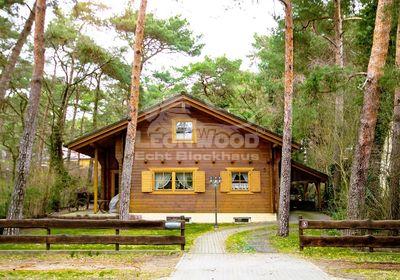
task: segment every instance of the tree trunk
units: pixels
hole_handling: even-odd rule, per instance
[[[69,100],[75,89],[72,85],[74,79],[75,61],[74,54],[71,54],[71,60],[69,74],[70,75],[66,75],[66,84],[64,89],[62,93],[61,104],[56,110],[55,114],[56,120],[52,127],[50,153],[50,166],[51,170],[55,171],[57,175],[62,176],[66,175],[67,173],[65,169],[63,158],[63,138],[65,127],[65,123]]]
[[[381,180],[381,175],[383,170],[382,161],[385,151],[385,142],[387,138],[390,128],[390,123],[386,121],[382,111],[378,109],[377,122],[375,128],[375,132],[373,144],[371,149],[371,153],[369,163],[369,167],[367,173],[366,189],[365,204],[365,208],[364,217],[371,219],[382,219],[384,214],[384,210],[383,195],[383,188]]]
[[[283,134],[282,155],[281,172],[280,193],[278,219],[278,236],[288,236],[289,231],[290,194],[291,180],[291,162],[292,128],[292,107],[293,85],[293,78],[294,74],[293,65],[294,60],[293,49],[293,28],[292,5],[290,0],[283,1],[285,8],[285,85],[284,108],[284,127]]]
[[[45,50],[44,41],[44,28],[46,5],[46,0],[37,0],[36,7],[34,45],[34,66],[31,84],[28,107],[26,113],[24,130],[20,141],[18,162],[17,165],[17,176],[15,182],[7,217],[7,219],[21,219],[23,215],[23,205],[27,180],[29,173],[32,154],[32,150],[36,129],[38,111],[42,85],[45,58],[44,54]],[[17,233],[16,229],[10,229],[5,232],[9,234]]]
[[[83,135],[83,130],[84,122],[86,111],[83,111],[81,120],[80,125],[80,134],[78,135]],[[80,155],[82,154],[78,153],[78,159],[77,166],[80,167]]]
[[[47,121],[50,105],[50,101],[48,100],[46,104],[45,110],[41,127],[40,132],[41,130],[40,135],[38,149],[38,165],[40,169],[42,167],[43,159],[43,153],[45,140],[46,131],[46,127]]]
[[[65,174],[65,168],[64,168],[62,144],[63,144],[63,136],[65,124],[65,117],[66,109],[62,109],[63,105],[56,111],[58,111],[55,115],[56,119],[52,127],[52,130],[50,138],[50,169],[56,173],[54,174],[61,175]]]
[[[75,96],[74,106],[73,113],[73,118],[72,116],[71,124],[70,137],[74,137],[76,136],[75,131],[76,116],[77,114],[79,101],[80,93],[78,89],[77,90]],[[67,162],[70,162],[71,155],[71,151],[72,150],[68,149],[67,156]]]
[[[392,12],[391,7],[394,1],[390,0],[379,0],[376,15],[374,34],[373,38],[373,42],[367,74],[367,78],[364,90],[364,97],[363,106],[360,119],[360,126],[358,134],[358,139],[355,150],[351,172],[347,214],[349,219],[360,219],[364,216],[365,196],[367,173],[369,166],[369,162],[374,139],[375,129],[379,105],[380,96],[379,81],[382,75],[388,51],[390,33]]]
[[[93,125],[94,129],[97,129],[98,125],[98,113],[99,115],[98,109],[100,98],[100,91],[101,75],[102,75],[101,73],[97,76],[96,77],[96,81],[97,83],[95,93],[94,107],[93,114]]]
[[[140,87],[141,64],[142,58],[144,31],[146,11],[147,0],[142,0],[139,11],[136,27],[134,51],[134,58],[132,68],[130,106],[130,115],[131,119],[128,124],[124,156],[122,172],[120,199],[120,219],[125,220],[129,219],[130,194],[132,177],[132,170],[134,159],[134,150],[136,134]]]
[[[1,108],[5,98],[5,94],[9,86],[14,69],[21,52],[22,48],[26,41],[28,36],[31,32],[31,30],[35,17],[35,3],[29,15],[15,45],[12,50],[7,62],[4,68],[0,77],[0,108]]]
[[[336,205],[339,203],[339,197],[341,182],[341,153],[340,142],[343,125],[344,115],[343,116],[344,108],[344,98],[343,89],[340,87],[336,93],[335,100],[335,135],[337,138],[334,153],[334,161],[335,167],[333,173],[334,200]],[[341,0],[333,0],[334,4],[334,27],[335,59],[335,63],[339,68],[343,69],[344,65],[343,37],[343,28],[341,8]]]
[[[392,143],[391,158],[390,175],[389,173],[390,181],[389,180],[390,187],[390,212],[389,219],[394,219],[392,220],[400,219],[400,85],[397,85],[395,90],[394,101],[393,121],[392,134]],[[396,44],[396,55],[395,64],[398,71],[400,71],[400,14],[398,17],[397,33]]]

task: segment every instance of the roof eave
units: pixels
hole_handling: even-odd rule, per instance
[[[222,109],[206,103],[198,98],[189,95],[185,93],[181,93],[181,94],[173,96],[140,112],[138,118],[138,123],[151,115],[167,109],[172,105],[173,105],[177,102],[186,101],[189,103],[195,104],[203,109],[213,113],[218,112],[220,119],[224,116],[228,118],[234,124],[251,130],[265,139],[274,143],[282,147],[282,136],[281,136],[258,125],[250,122],[244,119]],[[81,136],[64,145],[67,149],[72,149],[85,142],[89,141],[106,132],[115,130],[127,124],[130,118],[126,117],[114,123]],[[300,149],[301,145],[293,141],[292,142],[292,148],[297,150]]]

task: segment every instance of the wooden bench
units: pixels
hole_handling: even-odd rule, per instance
[[[400,220],[350,220],[324,221],[316,220],[312,221],[303,219],[300,215],[299,220],[299,246],[301,251],[306,247],[357,247],[359,248],[368,247],[371,253],[374,248],[400,248],[400,237],[398,233],[400,229]],[[315,229],[326,230],[330,229],[337,230],[345,230],[360,233],[364,235],[327,236],[313,236],[305,235],[304,230]],[[388,233],[384,235],[373,235],[378,231],[387,231]]]
[[[115,250],[119,251],[119,245],[180,245],[182,250],[184,250],[185,244],[185,220],[175,222],[139,220],[135,221],[107,220],[73,219],[34,219],[12,220],[0,219],[0,229],[7,228],[39,228],[47,230],[47,235],[0,235],[0,244],[9,243],[16,244],[23,243],[27,244],[38,243],[46,244],[46,249],[50,250],[50,244],[115,244]],[[51,235],[51,229],[115,229],[115,235],[96,236],[94,235]],[[146,236],[120,236],[120,230],[133,230],[131,229],[165,230],[180,229],[180,235]]]

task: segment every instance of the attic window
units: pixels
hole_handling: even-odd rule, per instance
[[[173,121],[173,138],[174,142],[179,142],[194,143],[195,141],[195,121],[190,119],[176,119],[174,120]]]

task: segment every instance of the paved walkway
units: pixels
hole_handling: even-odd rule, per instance
[[[196,279],[206,280],[210,279],[217,280],[223,279],[230,280],[238,280],[249,279],[256,280],[260,279],[299,280],[323,280],[334,279],[310,262],[279,253],[235,254],[227,254],[225,247],[225,241],[228,236],[237,232],[261,227],[264,225],[251,225],[248,226],[211,232],[199,237],[196,241],[194,246],[189,253],[185,253],[177,265],[173,274],[167,279],[174,280],[198,280]]]
[[[255,229],[260,228],[266,224],[258,224],[256,225],[246,226],[214,231],[205,234],[196,239],[195,243],[190,253],[195,254],[226,254],[227,252],[225,246],[225,242],[227,238],[231,235],[242,231]]]

